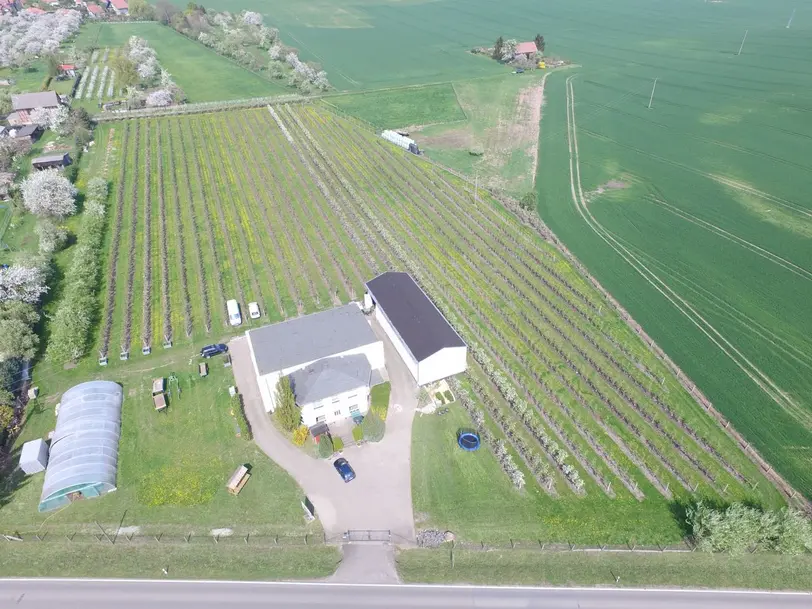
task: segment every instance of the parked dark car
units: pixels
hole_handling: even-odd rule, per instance
[[[346,484],[354,479],[355,479],[356,475],[353,469],[345,458],[338,458],[333,464],[336,470],[343,479]]]
[[[201,356],[205,358],[209,358],[221,354],[226,353],[228,349],[227,345],[223,344],[214,344],[205,346],[201,350]]]

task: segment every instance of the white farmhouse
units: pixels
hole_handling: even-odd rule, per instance
[[[320,423],[330,424],[347,418],[365,414],[369,408],[370,386],[372,369],[366,356],[362,354],[332,357],[320,360],[290,374],[291,385],[295,395],[297,404],[300,408],[303,424],[312,428]]]
[[[274,412],[276,385],[281,376],[290,376],[297,402],[302,409],[303,422],[310,426],[320,423],[330,423],[368,410],[371,372],[385,366],[383,344],[375,335],[358,303],[351,303],[334,309],[247,331],[247,335],[253,365],[265,409],[269,412]]]
[[[366,283],[365,308],[374,307],[376,318],[420,387],[463,372],[467,369],[467,346],[430,299],[408,274],[403,272],[387,272]]]

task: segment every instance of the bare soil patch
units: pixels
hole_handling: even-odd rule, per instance
[[[429,147],[461,149],[471,149],[474,145],[474,137],[471,129],[468,125],[457,129],[448,130],[436,135],[430,136],[421,136],[419,141],[422,146]]]

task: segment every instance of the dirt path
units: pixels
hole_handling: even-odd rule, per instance
[[[534,134],[534,145],[532,151],[531,180],[532,190],[535,190],[535,183],[537,171],[539,152],[539,143],[542,112],[542,108],[544,104],[544,91],[546,80],[550,73],[548,71],[544,76],[538,89],[538,93],[537,100],[534,99],[533,114]]]

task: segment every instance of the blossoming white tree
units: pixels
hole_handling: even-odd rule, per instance
[[[173,97],[170,91],[165,89],[161,89],[149,93],[146,98],[146,107],[163,107],[171,105],[173,102]]]
[[[242,20],[244,24],[249,25],[253,25],[257,26],[262,25],[263,21],[262,15],[256,12],[249,11],[245,11],[242,16]]]
[[[47,293],[48,288],[45,284],[45,273],[43,268],[36,266],[13,265],[8,268],[0,270],[0,302],[7,301],[19,301],[33,304],[37,303],[43,294]]]
[[[0,17],[0,67],[4,67],[22,64],[26,58],[44,54],[55,51],[65,39],[77,31],[82,22],[82,15],[76,10],[62,10],[41,15],[32,15],[28,13],[20,13],[15,16],[7,15]]]
[[[63,218],[76,212],[75,197],[78,191],[69,180],[55,170],[35,171],[23,181],[21,188],[23,199],[23,203],[27,210],[38,216],[58,218]]]

